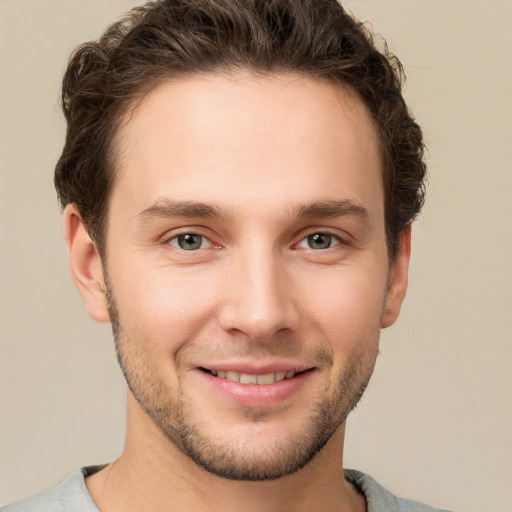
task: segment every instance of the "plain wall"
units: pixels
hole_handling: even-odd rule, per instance
[[[426,208],[415,225],[408,297],[397,325],[384,332],[377,369],[363,401],[348,420],[345,465],[365,471],[398,494],[448,508],[473,512],[512,511],[512,97],[512,2],[493,0],[347,0],[344,5],[384,36],[405,65],[408,78],[406,96],[427,137],[430,179]],[[121,452],[124,433],[124,384],[116,365],[110,329],[90,321],[68,275],[60,217],[52,182],[53,168],[61,150],[65,127],[58,103],[60,82],[69,54],[78,43],[97,37],[105,26],[135,3],[127,0],[0,0],[0,503],[5,504],[58,482],[79,466],[109,461]]]

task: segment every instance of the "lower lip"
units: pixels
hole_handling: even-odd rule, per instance
[[[255,384],[243,384],[214,376],[201,370],[196,371],[219,393],[239,405],[249,407],[270,407],[282,404],[286,400],[290,398],[297,393],[311,376],[313,371],[309,370],[296,375],[292,378],[283,380],[272,384],[261,385]]]

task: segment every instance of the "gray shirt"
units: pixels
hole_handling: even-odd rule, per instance
[[[99,512],[89,493],[85,484],[85,477],[99,470],[105,466],[90,466],[78,470],[57,486],[26,499],[2,508],[2,512]],[[372,478],[364,473],[353,470],[345,470],[345,478],[355,486],[366,498],[368,512],[443,512],[442,509],[434,508],[418,502],[397,497],[385,489]]]

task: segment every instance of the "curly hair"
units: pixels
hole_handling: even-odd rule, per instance
[[[115,178],[114,143],[116,131],[125,114],[154,87],[165,80],[193,74],[247,70],[262,74],[289,72],[342,84],[356,91],[372,115],[378,133],[383,165],[386,237],[389,257],[396,255],[399,234],[420,211],[424,201],[426,168],[423,157],[424,147],[421,129],[415,121],[402,96],[403,70],[399,60],[389,52],[385,44],[379,49],[370,31],[360,22],[351,17],[336,0],[156,0],[131,10],[125,17],[110,26],[98,40],[81,45],[73,53],[63,80],[62,103],[67,122],[66,142],[55,170],[55,184],[61,205],[75,204],[87,229],[102,253],[104,243],[109,196]]]

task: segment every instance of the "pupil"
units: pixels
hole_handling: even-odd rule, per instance
[[[308,236],[308,244],[310,248],[317,249],[325,249],[330,247],[331,243],[331,235],[320,233]]]
[[[202,241],[202,236],[195,234],[185,234],[178,237],[178,243],[180,247],[185,250],[192,250],[200,248]]]

